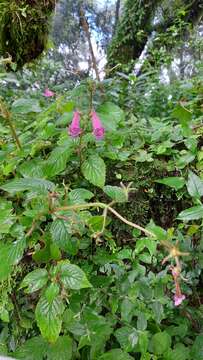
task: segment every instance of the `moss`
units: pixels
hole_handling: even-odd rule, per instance
[[[18,68],[22,67],[26,63],[38,57],[42,53],[45,48],[49,29],[49,20],[52,12],[55,6],[55,0],[7,0],[0,4],[0,55],[3,56],[10,54],[14,62],[16,62]]]

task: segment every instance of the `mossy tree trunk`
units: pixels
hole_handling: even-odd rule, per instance
[[[118,24],[116,32],[108,51],[108,69],[118,64],[129,64],[133,60],[138,59],[144,48],[148,39],[154,30],[161,34],[166,33],[169,28],[173,26],[178,26],[180,19],[182,22],[183,26],[179,27],[177,31],[180,31],[179,35],[181,35],[181,31],[184,32],[188,24],[196,25],[200,20],[203,14],[203,7],[202,0],[195,0],[188,2],[188,0],[184,0],[177,2],[172,0],[168,2],[164,0],[126,0],[123,14]],[[152,19],[153,21],[156,12],[156,25],[154,25]],[[165,12],[162,13],[164,8]]]
[[[49,30],[49,22],[51,14],[55,6],[55,0],[5,0],[0,5],[0,56],[12,56],[12,60],[16,63],[18,68],[38,57],[42,53],[45,48]]]

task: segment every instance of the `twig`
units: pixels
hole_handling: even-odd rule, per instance
[[[31,228],[29,229],[25,235],[26,238],[32,235],[33,231],[35,230],[36,222],[34,221],[33,220]]]
[[[138,229],[144,233],[148,236],[152,236],[155,237],[155,234],[132,222],[127,220],[109,205],[99,202],[95,202],[91,203],[83,204],[78,204],[74,205],[66,206],[56,208],[51,212],[54,213],[66,210],[80,210],[92,207],[97,207],[105,209],[108,211],[108,210],[111,212],[118,218],[123,222],[128,225],[137,229]]]
[[[100,82],[100,78],[99,73],[97,66],[96,59],[93,48],[91,40],[91,34],[90,36],[89,26],[87,20],[85,16],[85,14],[82,8],[80,8],[80,12],[79,10],[81,24],[86,35],[92,60],[92,65],[96,75],[96,79]]]

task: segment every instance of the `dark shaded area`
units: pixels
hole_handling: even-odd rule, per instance
[[[49,29],[49,22],[51,14],[55,6],[55,0],[42,0],[38,1],[34,0],[27,0],[24,2],[16,0],[8,1],[8,5],[0,7],[0,55],[5,56],[8,54],[12,56],[12,59],[16,64],[19,69],[25,64],[37,58],[42,53],[46,46]]]

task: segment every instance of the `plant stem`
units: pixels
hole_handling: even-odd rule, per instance
[[[11,115],[6,106],[0,98],[0,111],[2,116],[7,122],[10,128],[11,132],[13,138],[16,143],[17,147],[21,150],[22,150],[22,147],[19,138],[17,134],[14,126],[11,119]]]
[[[80,204],[73,205],[60,207],[54,209],[53,212],[54,213],[59,211],[70,210],[81,210],[87,208],[93,207],[97,207],[109,210],[111,212],[118,218],[123,222],[128,225],[137,229],[138,229],[144,233],[148,236],[152,236],[155,237],[154,233],[153,233],[134,223],[126,219],[121,215],[114,209],[110,206],[106,204],[99,202],[92,202],[94,203]]]

